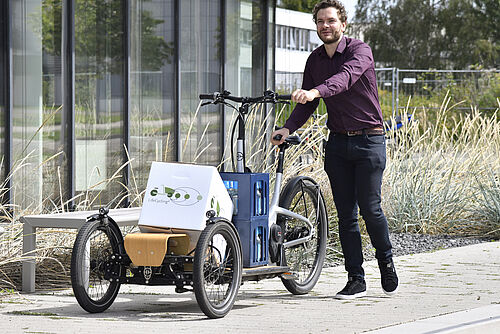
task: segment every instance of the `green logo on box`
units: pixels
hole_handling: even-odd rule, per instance
[[[162,186],[160,187],[155,187],[150,191],[150,195],[154,197],[157,196],[165,196],[173,203],[177,205],[186,206],[190,206],[196,204],[204,198],[200,193],[200,192],[193,188],[187,187],[169,188],[171,187]]]

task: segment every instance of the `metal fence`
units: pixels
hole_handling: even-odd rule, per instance
[[[471,107],[475,107],[484,112],[492,112],[498,108],[497,100],[500,96],[500,70],[424,70],[389,68],[377,68],[376,70],[380,101],[384,115],[384,117],[397,116],[407,107],[410,113],[416,108],[439,109],[447,96],[451,98],[450,105],[454,105],[454,110],[471,110]],[[276,86],[279,91],[288,92],[300,87],[302,80],[302,72],[276,72]]]

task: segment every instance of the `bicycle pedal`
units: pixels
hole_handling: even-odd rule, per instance
[[[285,272],[285,273],[280,274],[281,278],[288,280],[297,280],[299,278],[297,274],[295,273],[289,272]]]

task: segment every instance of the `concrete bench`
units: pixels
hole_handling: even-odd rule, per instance
[[[52,214],[31,215],[23,216],[19,219],[23,225],[23,255],[29,257],[34,257],[36,252],[36,228],[52,228],[79,229],[84,225],[86,218],[99,212],[96,210],[94,211],[80,211]],[[131,208],[111,209],[108,215],[120,226],[132,226],[137,225],[140,215],[141,207]],[[31,293],[35,291],[35,276],[36,262],[34,258],[30,258],[23,261],[22,268],[22,292]]]

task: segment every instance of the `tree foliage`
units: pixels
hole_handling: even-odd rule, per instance
[[[356,15],[364,40],[372,47],[375,59],[383,65],[404,68],[452,68],[463,69],[469,67],[477,67],[488,68],[498,66],[500,50],[498,22],[500,15],[500,2],[496,0],[375,0],[359,0],[356,9]]]
[[[114,73],[121,73],[123,64],[123,51],[124,25],[122,12],[123,8],[123,1],[89,0],[75,0],[75,7],[75,54],[87,60],[78,62],[76,66],[85,66],[85,70],[92,70],[97,73],[107,71]],[[153,17],[151,12],[144,10],[140,12],[140,31],[133,33],[140,34],[141,48],[141,69],[146,70],[159,70],[165,62],[170,62],[174,52],[172,43],[167,43],[161,35],[157,33],[158,28],[164,21]],[[40,34],[44,51],[50,54],[59,56],[61,52],[62,20],[62,2],[58,0],[44,0],[42,7],[42,18]]]
[[[279,7],[291,10],[299,11],[308,13],[312,13],[312,11],[316,3],[320,1],[317,0],[282,0],[276,5]]]

